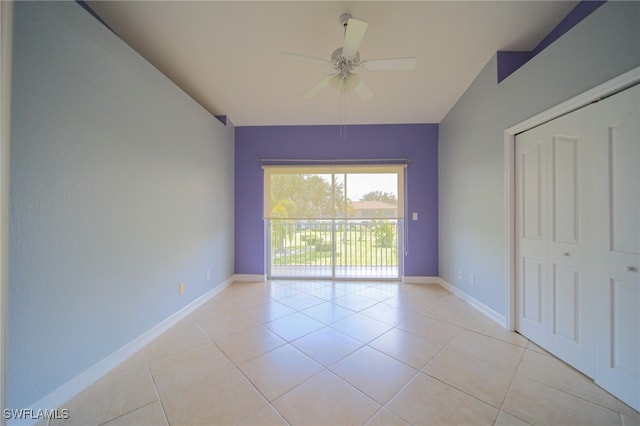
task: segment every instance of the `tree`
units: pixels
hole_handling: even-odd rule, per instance
[[[286,207],[288,218],[317,218],[332,217],[334,208],[332,204],[334,198],[338,208],[344,201],[344,186],[341,182],[335,185],[335,194],[332,194],[332,188],[330,175],[312,174],[274,174],[271,178],[271,196],[273,205],[278,206],[283,200],[287,200],[291,203]]]
[[[377,246],[386,248],[389,247],[394,247],[395,234],[394,229],[394,225],[385,220],[379,221],[374,220],[374,232],[376,240]]]
[[[272,217],[275,218],[285,219],[282,223],[276,222],[272,225],[272,244],[276,246],[276,251],[282,251],[285,247],[285,239],[291,237],[295,231],[295,224],[289,224],[286,220],[289,216],[289,211],[295,209],[295,204],[291,199],[287,198],[278,201],[273,207],[271,211]]]
[[[379,201],[386,202],[392,204],[397,204],[397,200],[396,195],[388,192],[384,192],[379,190],[376,190],[363,195],[361,199],[363,201]]]
[[[281,199],[276,202],[273,206],[271,211],[272,217],[277,218],[285,218],[283,219],[289,218],[289,211],[295,209],[295,203],[289,198],[284,198],[286,199]],[[275,201],[273,198],[271,202]]]

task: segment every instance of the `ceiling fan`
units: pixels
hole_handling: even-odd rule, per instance
[[[361,60],[358,50],[368,26],[366,22],[352,18],[351,14],[345,13],[338,18],[345,31],[343,46],[338,48],[332,53],[330,61],[323,59],[286,52],[281,53],[281,56],[310,63],[330,65],[336,70],[323,79],[302,96],[305,98],[310,98],[318,94],[325,89],[329,87],[337,89],[344,94],[354,91],[363,101],[374,97],[372,92],[356,72],[352,72],[357,68],[374,71],[381,70],[413,70],[416,66],[416,57],[368,60]]]

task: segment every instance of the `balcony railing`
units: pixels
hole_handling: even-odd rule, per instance
[[[287,277],[328,278],[370,278],[399,279],[399,264],[398,259],[400,236],[400,222],[396,219],[298,220],[276,219],[269,222],[270,250],[270,276],[283,278]]]

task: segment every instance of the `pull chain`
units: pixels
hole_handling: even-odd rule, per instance
[[[346,94],[340,92],[340,137],[343,141],[347,142],[347,138],[346,115]],[[344,85],[344,82],[340,83]]]

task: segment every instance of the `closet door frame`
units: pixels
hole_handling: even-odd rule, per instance
[[[516,329],[517,304],[516,295],[517,278],[516,273],[516,200],[515,141],[516,135],[583,107],[593,102],[612,95],[640,83],[640,66],[631,70],[600,85],[505,130],[504,134],[505,210],[505,281],[506,285],[505,292],[505,327],[512,332]]]

